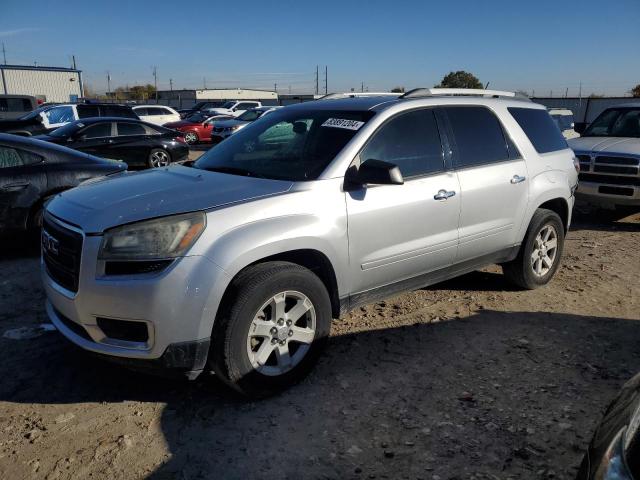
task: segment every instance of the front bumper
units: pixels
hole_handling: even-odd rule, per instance
[[[185,371],[203,368],[202,348],[207,350],[218,305],[228,279],[225,271],[203,256],[190,256],[177,259],[159,273],[104,276],[104,267],[97,259],[102,236],[84,236],[79,271],[77,293],[69,291],[56,282],[48,273],[45,263],[41,259],[41,275],[47,298],[47,312],[52,322],[67,339],[85,350],[123,360],[153,360],[155,365],[181,369]],[[145,324],[148,333],[146,341],[131,341],[109,337],[100,325],[101,319],[129,322],[136,325]]]
[[[598,183],[594,183],[581,180],[576,193],[577,198],[595,206],[612,208],[617,205],[636,206],[640,206],[640,187],[629,185],[607,185]],[[617,191],[623,194],[604,193],[603,190],[612,192]]]

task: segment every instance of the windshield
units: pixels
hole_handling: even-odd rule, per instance
[[[34,118],[40,114],[40,113],[45,111],[48,109],[52,108],[51,104],[50,106],[46,106],[40,107],[20,117],[19,118],[19,119],[24,120],[29,120]]]
[[[186,118],[187,121],[195,123],[201,123],[205,121],[207,117],[205,114],[197,113],[192,115],[191,115]]]
[[[259,118],[264,112],[263,110],[248,110],[236,118],[240,119],[238,120],[247,121],[253,121]]]
[[[49,133],[49,136],[56,138],[65,138],[70,137],[81,128],[86,125],[81,122],[73,122],[58,128]]]
[[[596,118],[586,130],[582,136],[622,137],[631,137],[640,138],[640,108],[615,108],[606,110]]]
[[[574,120],[572,115],[551,114],[551,116],[558,126],[561,131],[569,130],[573,129],[574,125]]]
[[[238,132],[207,152],[196,162],[195,167],[208,170],[248,176],[294,181],[315,180],[358,131],[375,113],[368,111],[343,111],[284,109],[268,115]]]

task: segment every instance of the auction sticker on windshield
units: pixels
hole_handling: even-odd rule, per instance
[[[361,128],[364,124],[364,122],[360,121],[344,119],[329,118],[320,126],[327,127],[340,128],[352,130],[357,130]]]

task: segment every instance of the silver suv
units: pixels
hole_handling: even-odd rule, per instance
[[[79,187],[56,196],[47,206],[42,235],[42,277],[47,292],[47,313],[60,332],[78,346],[132,366],[176,372],[193,378],[203,371],[213,371],[229,385],[249,396],[263,396],[279,390],[302,378],[310,370],[329,334],[331,320],[357,306],[454,277],[492,263],[500,263],[509,279],[526,289],[547,284],[558,268],[574,201],[577,178],[574,156],[545,108],[505,92],[420,89],[399,97],[367,97],[311,102],[290,106],[264,116],[203,155],[192,167],[178,166],[133,173]]]

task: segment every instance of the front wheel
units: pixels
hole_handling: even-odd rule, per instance
[[[160,148],[155,148],[151,150],[148,159],[148,165],[152,168],[156,168],[165,167],[169,165],[171,161],[171,157],[169,153],[165,150]]]
[[[286,388],[304,378],[314,365],[329,335],[331,316],[331,307],[328,292],[320,279],[306,268],[287,262],[266,262],[249,268],[238,276],[231,285],[231,297],[218,317],[214,327],[211,352],[209,356],[210,366],[221,379],[238,391],[247,396],[257,398],[272,394]]]
[[[564,244],[564,227],[560,218],[555,212],[545,209],[538,209],[533,216],[517,257],[512,261],[502,265],[504,273],[509,281],[524,289],[534,289],[549,282],[557,270],[559,266]]]

